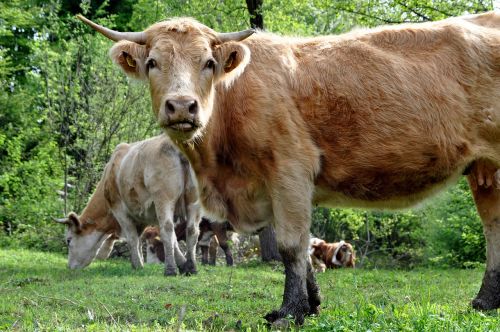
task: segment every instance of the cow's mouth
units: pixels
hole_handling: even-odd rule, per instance
[[[182,120],[184,121],[180,121],[173,123],[169,124],[167,127],[174,130],[182,132],[191,132],[197,129],[198,129],[199,125],[196,122],[188,120]]]

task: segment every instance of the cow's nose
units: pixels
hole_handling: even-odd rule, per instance
[[[195,115],[198,111],[198,104],[196,100],[192,99],[168,99],[166,102],[166,108],[168,113],[172,114],[179,113],[183,112],[183,113],[187,112],[190,114]]]

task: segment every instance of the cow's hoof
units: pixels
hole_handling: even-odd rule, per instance
[[[477,310],[480,310],[485,311],[500,308],[500,301],[497,299],[485,299],[477,297],[471,302],[472,307]]]
[[[492,270],[490,271],[486,271],[483,280],[480,291],[476,297],[471,303],[472,307],[477,310],[491,310],[495,309],[500,308],[500,272],[496,270]]]
[[[276,320],[271,323],[269,323],[269,327],[273,329],[274,330],[285,331],[289,330],[291,325],[292,325],[290,320],[282,318]]]
[[[498,308],[492,303],[486,300],[478,298],[475,298],[471,303],[472,307],[477,310],[485,310],[483,311],[490,310]]]
[[[177,272],[175,268],[171,269],[172,268],[169,268],[165,270],[164,275],[167,276],[176,276],[177,274]]]
[[[295,318],[295,325],[299,326],[303,325],[304,321],[304,313],[299,311],[291,312],[287,313],[282,307],[279,311],[273,311],[264,316],[264,317],[268,322],[270,326],[278,327],[281,326],[287,322],[286,324],[290,324],[288,318]]]
[[[139,263],[132,263],[132,267],[134,270],[138,270],[143,269],[144,265],[143,267],[143,264]]]
[[[179,269],[180,273],[187,276],[197,274],[197,272],[195,264],[191,261],[187,260],[182,266],[179,266]]]
[[[320,311],[320,306],[318,305],[316,306],[311,306],[309,311],[308,314],[309,315],[319,315]]]

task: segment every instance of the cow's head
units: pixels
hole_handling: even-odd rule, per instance
[[[83,268],[90,264],[97,255],[104,243],[109,239],[114,236],[113,233],[105,232],[96,229],[94,220],[86,220],[84,225],[77,214],[73,212],[70,212],[67,218],[60,219],[56,219],[56,222],[67,225],[66,234],[65,236],[68,247],[68,267],[71,269]]]
[[[172,19],[154,24],[142,32],[117,32],[98,25],[79,15],[78,18],[108,38],[117,42],[110,50],[110,55],[114,62],[119,65],[126,74],[134,78],[149,81],[153,110],[160,125],[174,141],[187,141],[201,134],[208,122],[212,113],[214,100],[214,86],[220,82],[229,84],[242,73],[250,58],[249,48],[238,42],[252,35],[253,30],[230,33],[218,33],[193,19],[185,18]]]
[[[347,267],[355,267],[355,252],[351,244],[343,241],[342,240],[339,244],[338,242],[339,248],[338,246],[334,253],[335,257],[334,256],[334,261],[337,262],[336,265]]]
[[[141,236],[141,241],[146,243],[146,263],[161,263],[165,261],[165,257],[163,243],[160,238],[160,232],[158,227],[154,226],[147,226]]]

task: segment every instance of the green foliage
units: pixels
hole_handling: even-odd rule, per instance
[[[51,221],[51,217],[61,217],[70,210],[81,210],[99,177],[106,161],[116,145],[123,141],[135,141],[152,135],[157,132],[146,88],[140,84],[132,85],[112,66],[107,54],[111,42],[100,36],[84,34],[85,28],[73,18],[58,15],[60,8],[58,1],[37,5],[36,2],[18,1],[11,3],[5,20],[0,20],[0,45],[6,45],[0,49],[0,82],[5,83],[0,93],[0,109],[9,111],[0,113],[0,223],[0,245],[33,247],[46,250],[63,250],[63,227],[56,225]],[[31,24],[30,31],[21,37],[6,33]],[[66,182],[74,187],[65,200],[61,200],[59,192],[64,190]],[[9,68],[15,59],[15,68]],[[21,58],[29,61],[16,61]]]
[[[485,261],[485,242],[482,232],[482,225],[473,202],[472,196],[465,180],[462,180],[459,184],[450,191],[427,211],[426,216],[429,224],[427,233],[428,241],[429,262],[441,266],[468,267],[476,266]]]
[[[281,303],[284,276],[281,267],[254,263],[232,267],[221,266],[213,267],[199,266],[199,274],[188,277],[163,277],[163,267],[158,264],[148,265],[142,270],[133,270],[128,261],[117,259],[95,262],[86,269],[73,271],[66,268],[66,258],[60,255],[20,250],[0,250],[0,330],[81,331],[175,331],[180,324],[181,330],[208,331],[241,330],[246,331],[267,331],[263,316]],[[329,270],[317,275],[323,298],[321,314],[307,318],[300,331],[498,331],[498,310],[487,314],[470,309],[469,299],[475,295],[479,287],[483,269],[461,270],[418,269],[410,271],[351,269]],[[185,314],[178,318],[183,307]]]
[[[313,213],[313,224],[311,230],[314,235],[322,238],[329,242],[337,242],[341,240],[345,240],[353,244],[357,254],[357,260],[358,266],[402,266],[411,267],[421,262],[424,256],[424,247],[425,239],[423,230],[425,226],[419,214],[411,211],[397,213],[379,212],[370,212],[353,209],[336,209],[316,208]]]

